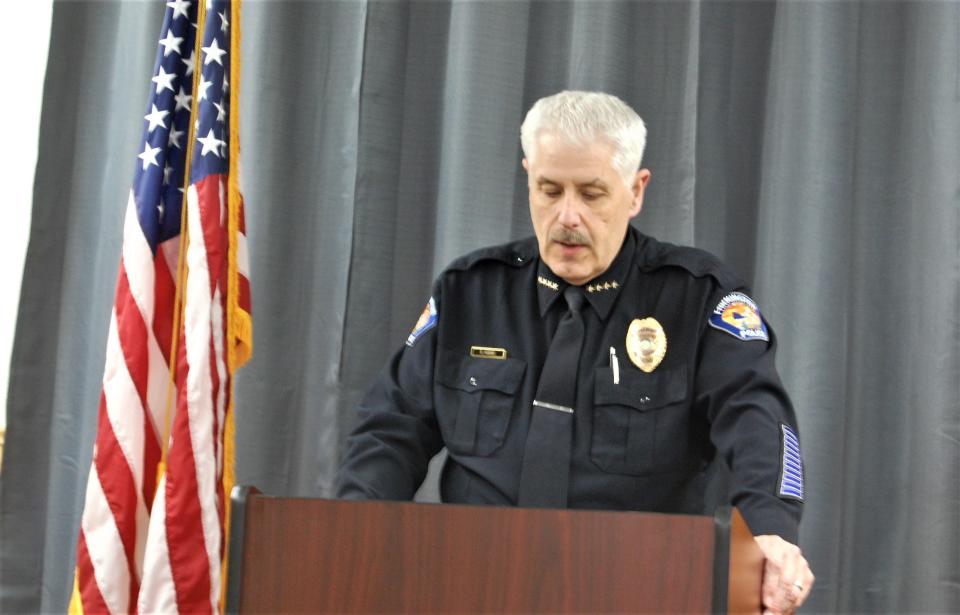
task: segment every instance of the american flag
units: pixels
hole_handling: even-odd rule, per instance
[[[95,445],[80,528],[71,612],[208,612],[219,611],[229,490],[232,485],[232,374],[249,356],[251,348],[250,298],[243,207],[237,183],[237,104],[239,0],[208,0],[203,6],[188,0],[171,0],[166,7],[132,187],[126,209],[122,253],[108,339]]]

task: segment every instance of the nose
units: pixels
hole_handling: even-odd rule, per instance
[[[581,219],[581,215],[580,211],[581,203],[577,197],[568,193],[567,192],[558,204],[559,209],[558,222],[565,227],[570,228],[574,228],[580,225]]]

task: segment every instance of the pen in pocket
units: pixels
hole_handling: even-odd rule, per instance
[[[620,377],[619,370],[619,364],[614,347],[610,347],[610,365],[612,370],[613,380],[613,384],[619,384]]]

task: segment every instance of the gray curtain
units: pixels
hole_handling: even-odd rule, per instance
[[[779,366],[798,411],[809,485],[801,542],[818,578],[808,612],[948,612],[960,605],[960,66],[960,4],[949,2],[247,2],[244,15],[242,106],[243,176],[251,244],[255,334],[255,357],[237,378],[238,477],[272,494],[328,496],[354,404],[392,349],[399,347],[421,310],[433,278],[452,258],[474,248],[530,234],[517,131],[525,111],[538,97],[566,88],[609,90],[631,103],[649,123],[646,163],[654,176],[638,226],[652,236],[713,250],[753,282],[756,297],[781,339]],[[0,611],[63,611],[68,600],[79,517],[91,452],[124,209],[135,160],[163,3],[60,2],[55,5],[29,248],[11,373],[7,441],[0,490]]]

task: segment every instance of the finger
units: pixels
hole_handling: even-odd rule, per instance
[[[764,566],[763,583],[762,588],[763,603],[765,607],[779,610],[780,564],[770,559],[767,559]]]
[[[787,599],[786,604],[777,605],[785,612],[792,612],[801,606],[809,594],[813,583],[813,576],[810,570],[807,562],[800,553],[796,553],[794,557],[795,561],[786,565],[785,567],[793,567],[797,572],[791,577],[795,579],[785,591]],[[789,581],[790,577],[785,574],[782,577],[782,582]]]
[[[803,590],[801,591],[796,603],[797,609],[804,603],[811,592],[815,581],[815,577],[809,568],[805,559],[804,560],[804,570],[802,574],[802,582]]]
[[[784,551],[782,555],[780,578],[779,576],[778,608],[785,611],[794,607],[799,599],[801,593],[804,589],[802,581],[798,581],[799,567],[801,557],[797,551],[790,549]]]

